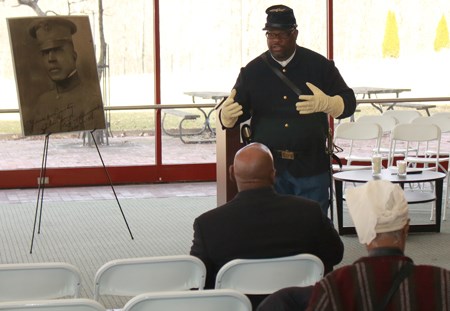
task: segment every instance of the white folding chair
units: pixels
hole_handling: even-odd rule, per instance
[[[142,293],[156,291],[167,291],[171,290],[175,291],[195,289],[203,289],[205,284],[206,268],[202,261],[195,256],[187,255],[176,255],[172,256],[148,257],[114,260],[109,262],[100,267],[96,273],[94,283],[94,299],[99,301],[101,295],[128,296],[135,296]]]
[[[439,126],[432,124],[408,123],[410,124],[398,124],[394,129],[392,133],[391,142],[388,165],[389,167],[394,165],[396,145],[402,142],[405,142],[407,147],[408,152],[406,153],[405,158],[409,166],[417,167],[417,164],[422,164],[424,169],[428,169],[437,170],[439,166],[439,157],[441,132]],[[437,155],[434,159],[427,156],[427,152],[431,152],[431,149]],[[412,145],[416,146],[414,151],[408,147]],[[434,165],[431,168],[430,165]]]
[[[79,298],[77,299],[62,299],[40,300],[30,300],[22,301],[4,302],[0,303],[0,311],[106,311],[105,307],[99,303],[95,301],[90,299]]]
[[[383,158],[387,159],[387,155],[389,152],[390,139],[390,135],[394,127],[397,125],[398,121],[394,117],[387,115],[363,115],[356,120],[356,122],[373,123],[377,123],[382,129],[382,137],[380,143],[379,149],[372,149],[376,153],[382,155]]]
[[[439,167],[440,155],[440,145],[441,133],[440,129],[437,125],[433,124],[407,123],[409,124],[398,124],[394,129],[392,133],[390,150],[388,164],[389,167],[394,167],[394,163],[396,160],[395,153],[396,145],[402,142],[406,143],[406,147],[407,151],[411,145],[415,146],[416,151],[408,151],[405,155],[404,160],[408,162],[408,167],[413,167],[414,169],[427,170],[433,170],[437,171]],[[410,204],[416,203],[435,202],[434,188],[432,184],[432,193],[425,193],[421,188],[419,192],[412,189],[404,192]],[[426,154],[432,150],[435,153],[436,157],[430,157]],[[431,211],[433,216],[434,203]]]
[[[306,286],[313,285],[323,277],[324,269],[322,261],[316,256],[309,254],[300,254],[292,256],[275,258],[259,259],[236,259],[229,262],[223,266],[217,273],[215,287],[217,289],[234,289],[244,294],[253,295],[263,295],[272,293],[282,288],[293,286]]]
[[[438,165],[441,171],[443,171],[447,176],[447,189],[445,193],[444,200],[442,218],[444,220],[446,220],[446,210],[449,205],[449,200],[448,198],[450,186],[449,181],[449,173],[448,169],[450,165],[450,150],[439,150],[439,157],[436,153],[436,150],[430,149],[425,151],[426,156],[430,158],[438,158]],[[443,136],[450,133],[450,112],[449,115],[443,114],[435,114],[429,117],[420,117],[413,120],[412,119],[412,123],[419,124],[435,124],[440,128],[441,132],[441,148],[442,144]],[[447,163],[447,167],[444,166],[444,163]]]
[[[360,149],[369,150],[379,150],[382,134],[382,130],[381,126],[375,123],[355,122],[340,123],[335,129],[334,134],[334,141],[336,145],[340,145],[346,152],[345,159],[347,160],[347,164],[340,169],[334,165],[333,168],[335,171],[342,170],[369,169],[371,166],[372,152],[366,153],[368,152],[362,153]],[[368,163],[368,165],[362,165],[360,164],[356,165],[352,162],[359,162]],[[365,144],[370,147],[362,148],[355,150],[362,145],[360,144]]]
[[[191,291],[180,291],[158,292],[141,294],[133,298],[127,302],[122,311],[209,311],[252,311],[251,301],[243,294],[236,291],[223,289],[219,290],[213,290]]]
[[[69,298],[79,298],[81,282],[81,274],[78,268],[68,263],[50,262],[48,263],[32,263],[10,264],[0,264],[0,301],[12,301],[42,299]]]
[[[409,123],[414,119],[418,117],[422,116],[421,113],[416,110],[387,110],[383,112],[383,115],[388,115],[393,117],[398,121],[397,124]]]

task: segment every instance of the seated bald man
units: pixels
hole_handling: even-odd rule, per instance
[[[200,258],[205,264],[207,269],[206,288],[214,288],[216,275],[219,269],[229,261],[235,259],[268,258],[288,256],[303,253],[310,253],[319,257],[324,264],[327,273],[342,260],[344,248],[341,239],[327,217],[323,214],[318,203],[311,200],[291,195],[279,195],[274,190],[275,171],[271,151],[261,143],[252,143],[242,148],[236,153],[233,164],[229,169],[230,178],[235,181],[239,192],[231,201],[199,216],[194,222],[194,236],[190,254]],[[265,297],[249,297],[254,307]]]

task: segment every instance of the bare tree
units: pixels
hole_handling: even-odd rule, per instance
[[[105,70],[104,70],[108,64],[107,63],[107,59],[106,55],[107,51],[107,46],[104,34],[103,21],[103,0],[98,0],[98,19],[99,27],[100,53],[97,65],[98,70],[99,80],[101,80]]]
[[[18,1],[18,5],[25,5],[30,7],[35,11],[38,16],[45,16],[46,14],[46,12],[42,11],[38,4],[38,1],[40,0],[16,0]]]
[[[98,0],[98,18],[100,47],[100,51],[99,58],[97,64],[99,80],[101,80],[107,65],[106,63],[107,59],[106,60],[107,47],[104,34],[103,19],[103,0]],[[49,13],[53,13],[57,15],[54,11],[51,10],[43,11],[38,4],[39,0],[17,0],[18,6],[23,5],[28,6],[33,9],[35,13],[39,16],[45,16]],[[68,0],[68,4],[70,8],[70,1]]]

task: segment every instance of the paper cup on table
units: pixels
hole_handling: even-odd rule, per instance
[[[372,158],[372,174],[373,176],[377,176],[381,174],[381,167],[382,159],[381,155],[373,155]]]
[[[402,176],[402,177],[406,176],[406,174],[407,162],[403,160],[399,160],[398,162],[397,160],[398,176]]]

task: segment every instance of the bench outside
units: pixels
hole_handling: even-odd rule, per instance
[[[201,135],[206,129],[205,123],[200,130],[193,132],[186,132],[184,126],[183,128],[183,123],[190,120],[195,120],[200,118],[200,114],[198,114],[182,110],[172,109],[168,109],[163,111],[164,114],[162,120],[162,131],[167,135],[172,136],[179,137],[182,142],[186,144],[193,143],[210,143],[215,142],[215,137],[210,139],[203,138],[199,139],[186,139],[187,137],[191,137]],[[178,124],[178,133],[172,133],[166,129],[165,124],[165,119],[168,114],[181,118],[180,122]]]

